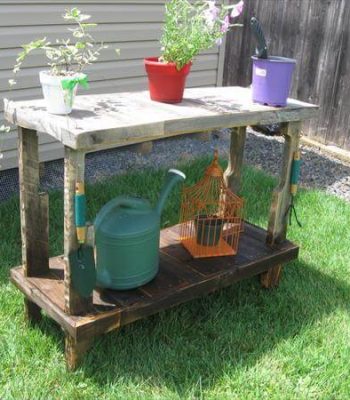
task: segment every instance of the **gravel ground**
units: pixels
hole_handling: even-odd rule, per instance
[[[91,183],[105,179],[112,175],[121,174],[146,168],[172,167],[179,163],[205,155],[212,154],[216,147],[222,157],[227,157],[229,146],[229,134],[227,130],[210,135],[210,139],[206,141],[197,139],[192,135],[155,142],[152,150],[149,154],[141,155],[129,149],[114,149],[87,155],[86,164],[86,181]],[[314,148],[302,146],[302,162],[301,183],[303,187],[319,188],[350,201],[350,165],[327,155]],[[283,145],[283,138],[266,136],[249,130],[247,137],[245,152],[245,162],[276,176],[279,170]],[[41,180],[41,186],[42,190],[63,188],[63,164],[62,160],[46,162],[45,171]],[[18,193],[18,169],[4,171],[0,171],[0,201],[4,201]]]

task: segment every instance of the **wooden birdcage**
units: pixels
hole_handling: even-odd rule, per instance
[[[181,225],[180,234],[180,238],[181,242],[194,258],[221,256],[233,255],[237,254],[239,238],[242,228],[243,200],[227,188],[223,176],[223,171],[218,162],[218,154],[215,150],[214,158],[212,162],[206,170],[204,177],[196,184],[192,187],[184,188],[182,195],[181,214],[180,221]]]

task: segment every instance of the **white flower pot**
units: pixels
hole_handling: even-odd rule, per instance
[[[72,110],[74,100],[77,90],[78,84],[74,87],[73,91],[63,89],[61,81],[68,78],[74,78],[83,74],[78,74],[67,77],[65,76],[58,76],[52,75],[47,71],[41,71],[39,75],[40,77],[40,82],[42,86],[43,94],[46,103],[47,111],[52,114],[58,114],[62,115],[69,114]]]

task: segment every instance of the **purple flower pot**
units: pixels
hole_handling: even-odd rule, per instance
[[[261,104],[273,106],[286,106],[291,84],[293,72],[296,64],[296,60],[282,57],[272,56],[266,59],[262,59],[252,55],[253,64],[252,93],[253,101]]]

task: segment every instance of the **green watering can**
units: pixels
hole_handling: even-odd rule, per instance
[[[176,183],[184,181],[186,177],[180,170],[169,169],[165,183],[160,194],[158,202],[154,209],[146,199],[120,196],[110,201],[101,209],[96,218],[94,226],[95,230],[96,259],[97,287],[124,290],[138,287],[152,280],[157,274],[159,266],[160,217],[167,198]]]

